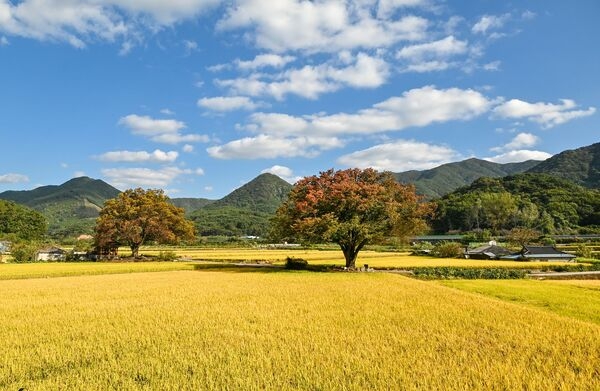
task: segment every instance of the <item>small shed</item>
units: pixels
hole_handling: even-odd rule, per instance
[[[57,247],[47,247],[39,250],[36,254],[35,261],[64,261],[66,258],[66,251]]]
[[[523,246],[520,255],[521,258],[527,260],[559,261],[570,261],[577,257],[572,254],[561,251],[552,246]]]
[[[476,259],[485,259],[489,260],[494,259],[499,259],[502,257],[510,255],[512,253],[507,249],[492,243],[472,249],[467,249],[465,252],[465,258]]]

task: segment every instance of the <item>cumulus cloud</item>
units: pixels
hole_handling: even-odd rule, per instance
[[[420,127],[453,120],[467,120],[482,114],[488,110],[492,102],[477,91],[453,88],[442,90],[429,85],[421,88],[410,90],[397,97],[393,97],[355,113],[317,114],[299,117],[281,113],[255,113],[249,117],[249,122],[242,128],[257,135],[232,141],[223,145],[208,148],[209,155],[217,158],[230,159],[234,158],[247,159],[303,156],[314,157],[324,150],[342,147],[344,143],[340,136],[373,134],[391,131],[399,131],[408,127]]]
[[[0,183],[24,183],[29,182],[29,179],[26,175],[14,173],[9,173],[5,174],[0,174]]]
[[[439,71],[447,69],[457,64],[450,61],[454,57],[468,53],[468,43],[457,39],[452,35],[440,40],[426,43],[407,46],[404,47],[396,53],[396,58],[404,62],[403,71],[412,72],[424,72]]]
[[[491,150],[497,152],[503,151],[518,150],[524,148],[535,146],[539,141],[539,137],[536,136],[530,133],[520,133],[514,137],[511,141],[503,146],[499,147],[492,148]]]
[[[505,163],[522,162],[528,160],[538,160],[542,161],[548,159],[553,155],[542,151],[528,150],[514,150],[491,157],[483,158],[486,160],[497,163]]]
[[[187,0],[165,1],[143,0],[78,0],[74,1],[60,0],[26,0],[15,2],[0,0],[0,30],[6,34],[46,41],[66,42],[75,47],[82,48],[89,42],[100,40],[112,42],[119,38],[125,39],[123,50],[127,52],[132,44],[130,38],[138,39],[141,31],[154,31],[184,19],[188,19],[221,2],[220,0]]]
[[[384,170],[398,172],[413,170],[421,170],[433,168],[449,162],[458,160],[462,157],[456,151],[446,146],[434,145],[412,140],[397,140],[393,142],[377,145],[364,150],[357,151],[343,156],[338,159],[338,163],[350,167],[354,167],[365,168],[369,167],[379,170]]]
[[[167,152],[157,149],[152,152],[140,151],[113,151],[107,152],[99,156],[99,160],[111,162],[145,162],[168,163],[174,162],[177,158],[179,154],[175,151]]]
[[[120,119],[119,124],[128,128],[134,134],[144,136],[149,138],[153,141],[160,143],[175,144],[185,142],[189,143],[194,142],[208,142],[209,138],[205,135],[191,134],[183,135],[179,132],[187,127],[184,122],[172,119],[155,119],[148,116],[141,116],[134,114],[130,114]]]
[[[317,99],[322,93],[334,92],[345,86],[356,88],[375,88],[384,84],[389,76],[389,66],[385,60],[363,53],[358,53],[351,61],[350,65],[338,66],[327,63],[316,65],[306,65],[301,68],[289,69],[275,74],[253,73],[247,76],[234,79],[216,80],[217,85],[228,89],[234,94],[252,96],[270,96],[281,101],[286,95],[292,94],[310,99]]]
[[[270,173],[278,176],[288,182],[293,184],[302,178],[302,177],[294,175],[294,173],[292,169],[288,167],[279,165],[275,165],[271,167],[263,170],[262,169],[261,173]]]
[[[281,68],[291,62],[295,60],[295,56],[283,56],[276,54],[261,54],[256,56],[253,60],[244,61],[239,59],[235,60],[236,67],[242,70],[256,70],[256,69],[269,67],[272,68]]]
[[[543,102],[531,103],[516,99],[512,99],[496,107],[492,112],[497,116],[502,118],[517,119],[525,118],[540,124],[544,128],[550,128],[567,122],[574,119],[592,115],[596,112],[595,107],[590,107],[585,110],[578,110],[575,102],[570,99],[562,99],[560,104],[545,103]]]
[[[265,134],[261,134],[254,137],[248,137],[232,141],[223,145],[210,147],[207,150],[210,156],[220,159],[252,159],[267,158],[290,157],[315,157],[322,151],[343,146],[343,142],[335,137],[302,136],[292,137],[281,137]]]
[[[254,102],[250,98],[243,96],[238,96],[224,97],[220,97],[204,98],[199,99],[197,103],[198,106],[215,111],[226,112],[224,111],[245,110],[253,110],[259,107],[260,105]]]
[[[102,173],[107,180],[114,186],[120,189],[139,187],[164,188],[171,184],[174,180],[183,175],[202,175],[203,171],[200,169],[195,170],[189,169],[183,169],[176,167],[165,167],[160,169],[138,168],[117,168],[103,169]]]
[[[336,52],[340,50],[388,47],[400,41],[415,41],[423,39],[426,35],[428,24],[426,19],[411,15],[400,18],[392,18],[390,12],[382,12],[377,15],[376,2],[353,1],[345,2],[332,1],[312,2],[297,0],[240,0],[230,6],[218,25],[219,30],[249,29],[246,35],[259,47],[275,52],[280,52],[300,50],[310,52]],[[394,9],[398,2],[383,2],[391,3],[389,9]]]
[[[182,151],[188,153],[190,153],[194,151],[194,146],[190,144],[186,144],[182,147]]]

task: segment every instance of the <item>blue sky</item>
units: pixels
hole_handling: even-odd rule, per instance
[[[349,0],[345,1],[259,0],[0,0],[0,133],[3,147],[0,156],[0,191],[30,189],[84,175],[105,180],[122,190],[131,187],[162,188],[172,197],[219,198],[265,171],[274,173],[289,181],[331,168],[370,167],[397,172],[432,167],[473,157],[504,163],[545,158],[562,151],[598,142],[600,93],[599,2],[595,0],[567,1],[523,1]]]

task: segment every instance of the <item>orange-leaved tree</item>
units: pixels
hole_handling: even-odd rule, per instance
[[[273,233],[281,239],[294,239],[311,243],[333,242],[339,245],[345,257],[346,267],[354,269],[358,254],[365,245],[380,242],[387,238],[394,237],[405,238],[420,232],[426,228],[425,218],[433,214],[434,204],[423,202],[420,196],[416,195],[414,186],[399,184],[389,172],[379,172],[370,168],[364,169],[330,170],[323,172],[318,176],[306,177],[297,182],[286,200],[277,211],[273,221]]]
[[[195,236],[193,223],[185,218],[183,209],[175,206],[169,202],[169,198],[160,190],[136,188],[123,191],[118,197],[106,201],[96,222],[95,231],[95,247],[100,250],[115,249],[119,246],[126,245],[130,247],[133,257],[137,257],[141,245],[148,242],[156,242],[162,244],[174,244],[180,241],[192,240]]]

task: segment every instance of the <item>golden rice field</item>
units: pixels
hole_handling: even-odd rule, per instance
[[[439,283],[462,290],[472,292],[553,312],[561,315],[595,323],[600,325],[600,280],[570,280],[562,281],[518,280],[446,280]]]
[[[0,281],[0,353],[0,389],[54,390],[143,389],[171,390],[188,389],[275,390],[298,389],[316,390],[463,389],[526,389],[537,390],[564,389],[600,390],[600,325],[568,315],[561,315],[531,306],[449,288],[438,283],[421,281],[384,273],[355,273],[171,271],[163,272],[13,280]],[[566,283],[549,284],[548,292]]]
[[[242,262],[264,261],[276,264],[284,264],[287,257],[305,258],[310,264],[321,265],[335,265],[344,266],[345,262],[341,250],[282,249],[219,248],[215,249],[207,248],[177,248],[173,250],[179,256],[186,260]],[[548,262],[491,261],[484,260],[439,258],[424,256],[414,256],[407,252],[380,252],[364,250],[359,253],[356,264],[358,268],[366,264],[374,268],[438,267],[442,266],[469,267],[520,268],[529,269],[541,268],[548,265]],[[157,256],[163,250],[149,247],[141,249],[140,254]],[[552,265],[567,264],[560,262],[552,262]],[[127,255],[126,249],[120,252]]]

